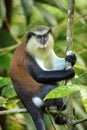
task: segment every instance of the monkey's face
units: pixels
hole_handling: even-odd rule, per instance
[[[34,34],[34,38],[37,43],[38,44],[40,49],[46,49],[48,44],[49,38],[49,34],[47,32],[46,34],[40,35],[41,34],[38,35]]]
[[[51,33],[51,29],[47,27],[43,26],[40,26],[34,29],[30,32],[29,32],[28,36],[27,45],[26,46],[27,52],[29,52],[34,55],[42,53],[44,54],[45,53],[51,49],[53,49],[53,44],[54,42],[53,37]]]

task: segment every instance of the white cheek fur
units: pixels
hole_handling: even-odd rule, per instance
[[[37,97],[33,97],[32,100],[36,107],[41,107],[43,104],[43,102],[41,98],[36,96]]]

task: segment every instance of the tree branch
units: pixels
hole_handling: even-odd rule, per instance
[[[68,0],[69,7],[68,8],[68,13],[67,28],[67,38],[66,36],[67,42],[67,50],[66,55],[70,55],[72,53],[71,49],[72,51],[72,44],[73,40],[72,33],[73,20],[74,14],[74,0]],[[73,113],[73,104],[72,106],[73,95],[71,95],[73,94],[69,95],[67,104],[66,117],[68,130],[73,130],[73,118],[74,120]],[[71,67],[71,63],[67,62],[66,63],[66,69],[70,68]],[[72,83],[71,79],[69,80],[68,80],[66,84],[69,85],[73,84]]]
[[[74,11],[74,0],[68,0],[69,6],[68,11],[68,15],[67,28],[67,50],[72,50],[73,36],[72,37],[73,29],[73,25]]]

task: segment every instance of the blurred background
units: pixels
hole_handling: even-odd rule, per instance
[[[53,34],[55,41],[55,43],[54,48],[57,55],[61,57],[65,57],[66,47],[66,42],[67,20],[67,16],[68,2],[65,0],[0,0],[0,110],[10,110],[16,108],[21,108],[23,107],[14,90],[11,82],[9,73],[10,69],[10,64],[13,54],[15,50],[19,45],[20,44],[25,41],[25,36],[28,31],[32,28],[38,25],[45,25],[53,28]],[[87,0],[76,0],[75,3],[74,21],[73,32],[73,46],[72,50],[74,51],[77,56],[77,62],[74,68],[76,72],[76,74],[75,78],[73,82],[76,84],[80,85],[80,84],[85,86],[86,88],[87,86]],[[2,116],[0,116],[0,130],[35,130],[35,128],[31,118],[29,114],[24,113],[24,114],[19,113],[17,114],[10,114]],[[76,113],[76,118],[79,119],[87,118],[87,89],[83,91],[85,92],[79,92],[74,94],[74,98],[73,103]],[[86,130],[87,128],[87,121],[85,122],[80,124],[76,126],[76,130]],[[51,125],[49,118],[45,114],[45,122],[47,130],[52,130]],[[58,130],[66,130],[66,126],[56,126]]]

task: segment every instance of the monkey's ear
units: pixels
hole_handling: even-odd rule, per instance
[[[27,40],[29,40],[32,36],[33,34],[34,36],[33,32],[28,32],[27,35]]]
[[[27,44],[28,40],[35,34],[32,32],[28,32],[26,36],[26,42]]]

